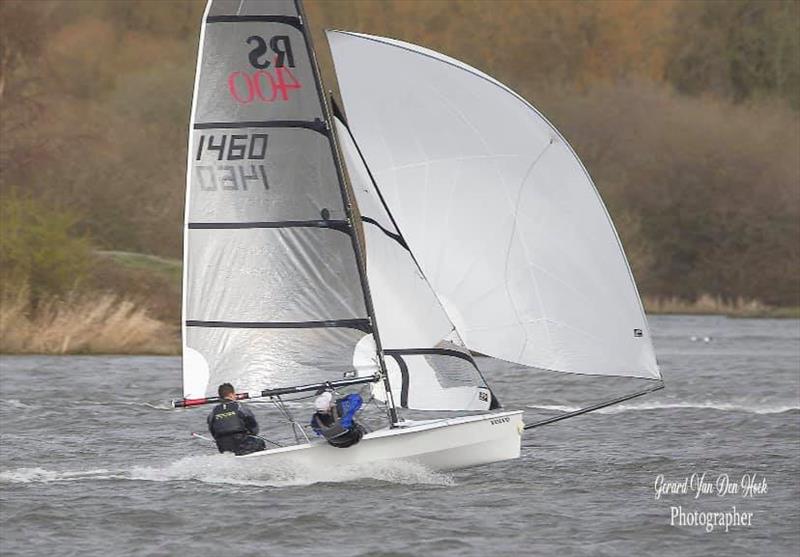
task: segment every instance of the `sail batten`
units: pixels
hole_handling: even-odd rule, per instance
[[[246,329],[261,329],[265,328],[286,329],[313,328],[325,328],[340,327],[361,330],[361,331],[370,332],[371,326],[369,319],[344,319],[340,320],[302,321],[287,322],[283,321],[256,322],[252,321],[247,322],[215,321],[187,320],[185,323],[185,327],[200,327]]]
[[[268,121],[221,122],[198,122],[193,125],[193,129],[199,130],[212,129],[228,129],[251,128],[298,128],[312,130],[327,136],[328,130],[324,123],[319,120],[310,121],[296,120],[270,120]]]

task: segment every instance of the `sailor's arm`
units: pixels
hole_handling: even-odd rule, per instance
[[[345,397],[344,402],[344,414],[341,419],[341,425],[346,428],[350,429],[353,425],[353,422],[355,415],[361,407],[363,402],[361,396],[358,394],[350,394]]]
[[[319,426],[317,419],[317,415],[315,414],[311,417],[310,423],[311,427],[317,436],[322,436],[322,432]]]
[[[248,430],[252,434],[258,434],[259,430],[259,426],[255,417],[253,413],[250,409],[245,406],[240,404],[239,409],[240,416]]]

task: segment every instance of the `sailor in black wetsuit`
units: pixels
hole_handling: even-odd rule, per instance
[[[214,407],[207,419],[208,429],[215,439],[219,452],[234,452],[237,456],[263,450],[267,447],[264,440],[255,436],[260,431],[255,417],[251,410],[237,402],[234,387],[229,383],[222,383],[218,389],[218,395],[226,401]]]

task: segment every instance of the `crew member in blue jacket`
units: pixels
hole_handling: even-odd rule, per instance
[[[259,427],[255,417],[251,410],[241,404],[236,400],[235,389],[230,383],[222,383],[218,389],[218,395],[225,400],[213,409],[207,418],[208,428],[216,442],[219,452],[234,452],[237,456],[263,450],[267,447],[265,441],[257,436]]]
[[[366,431],[362,426],[355,421],[355,416],[363,403],[361,396],[357,394],[351,394],[334,401],[332,393],[327,391],[317,397],[315,401],[315,412],[311,420],[311,425],[316,434],[323,437],[333,446],[339,448],[347,448],[359,442]]]

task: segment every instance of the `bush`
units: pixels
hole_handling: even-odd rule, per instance
[[[677,95],[663,87],[641,82],[621,82],[582,93],[566,90],[530,94],[571,142],[594,178],[618,230],[643,294],[655,297],[694,300],[706,293],[732,303],[739,298],[757,299],[770,306],[800,306],[798,275],[800,258],[800,114],[780,104],[747,106],[712,97],[695,98]]]
[[[175,354],[180,352],[180,338],[177,329],[154,318],[144,309],[133,302],[110,294],[98,294],[68,295],[63,299],[43,298],[36,309],[32,308],[21,290],[14,298],[8,297],[0,302],[0,353],[73,354],[77,353],[150,354]]]
[[[73,214],[50,207],[42,202],[22,195],[14,190],[0,197],[0,292],[4,297],[13,296],[27,288],[35,305],[46,294],[60,295],[75,288],[85,279],[91,254],[89,240],[74,234],[74,228],[77,218]]]

